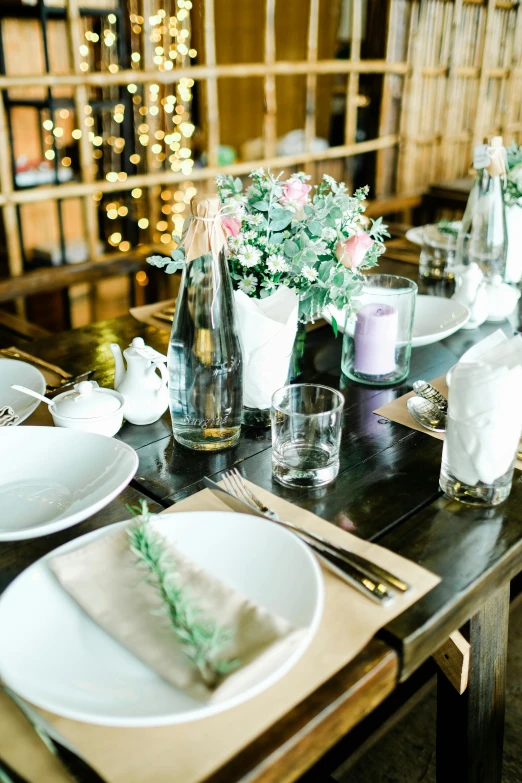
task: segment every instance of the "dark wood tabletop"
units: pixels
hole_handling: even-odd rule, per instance
[[[66,541],[126,517],[125,505],[146,496],[153,511],[166,507],[202,488],[204,475],[219,480],[223,471],[235,465],[248,479],[362,538],[381,544],[443,577],[438,586],[392,622],[351,663],[211,778],[212,783],[262,782],[287,783],[302,775],[321,755],[390,694],[398,682],[407,680],[445,641],[451,632],[469,622],[469,635],[480,640],[472,650],[469,692],[462,697],[440,685],[440,714],[448,714],[445,748],[459,745],[460,760],[454,761],[461,777],[450,777],[441,752],[438,781],[500,782],[502,698],[510,580],[522,570],[522,477],[517,471],[511,495],[505,503],[493,509],[467,507],[444,497],[438,487],[442,445],[439,440],[373,414],[375,409],[409,390],[414,379],[430,380],[446,372],[470,346],[498,328],[499,324],[486,324],[476,331],[462,331],[439,343],[413,350],[409,380],[397,388],[381,389],[354,384],[340,374],[341,338],[335,338],[329,326],[307,333],[303,380],[327,385],[343,391],[345,402],[339,476],[332,485],[316,490],[288,490],[272,481],[270,432],[266,430],[245,430],[236,448],[216,454],[193,453],[174,443],[168,411],[156,424],[140,427],[126,423],[117,437],[136,448],[140,460],[137,475],[121,496],[92,518],[68,530],[34,540],[0,544],[0,590],[34,560]],[[95,366],[95,379],[102,385],[113,386],[113,362],[108,343],[117,342],[124,348],[138,334],[159,351],[166,352],[169,333],[138,323],[130,315],[31,342],[29,351],[74,373]],[[413,264],[387,259],[379,269],[416,278],[417,269]],[[518,318],[499,325],[509,336],[518,328]],[[473,742],[478,759],[471,760]]]

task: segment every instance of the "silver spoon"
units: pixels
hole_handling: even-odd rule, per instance
[[[422,426],[430,431],[441,432],[445,432],[446,428],[446,414],[436,405],[428,400],[418,396],[414,396],[407,400],[407,409],[411,416]]]
[[[12,383],[11,388],[18,391],[33,397],[47,404],[51,407],[55,404],[54,400],[44,396],[33,390],[21,385],[13,384]]]
[[[420,380],[413,383],[413,389],[417,395],[426,399],[432,402],[440,408],[445,413],[447,413],[448,405],[448,401],[446,397],[433,386],[430,383]]]

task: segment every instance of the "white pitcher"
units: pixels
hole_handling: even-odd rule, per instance
[[[122,352],[127,364],[126,370],[120,347],[117,343],[110,344],[110,349],[113,355],[115,363],[115,378],[114,387],[125,399],[123,414],[126,420],[134,424],[143,425],[152,423],[158,420],[166,410],[168,406],[167,370],[164,364],[168,358],[145,344],[143,338],[135,337],[129,347]]]

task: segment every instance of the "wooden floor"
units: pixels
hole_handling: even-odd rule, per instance
[[[433,689],[413,710],[354,766],[347,770],[339,769],[333,778],[341,783],[435,783],[435,739],[436,689]],[[508,656],[508,679],[504,754],[503,783],[521,783],[522,777],[522,605],[520,601],[510,616],[510,638]]]

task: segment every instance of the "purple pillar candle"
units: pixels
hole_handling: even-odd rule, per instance
[[[398,314],[397,309],[389,305],[374,303],[363,306],[358,312],[354,336],[355,353],[354,358],[354,369],[357,373],[376,376],[387,375],[394,372],[396,368],[395,352],[398,333]]]

